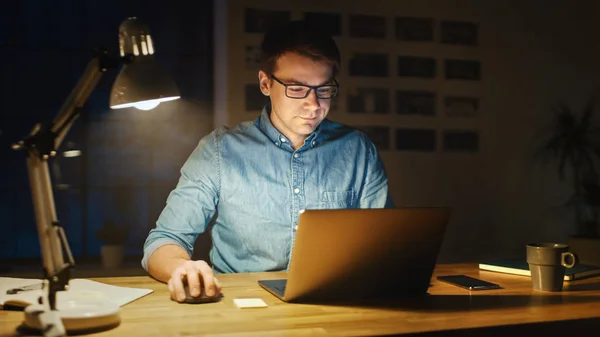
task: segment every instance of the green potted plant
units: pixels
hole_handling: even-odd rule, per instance
[[[104,222],[102,227],[96,232],[98,239],[102,242],[101,251],[101,257],[103,266],[107,268],[116,268],[120,266],[124,256],[125,244],[127,240],[129,232],[128,228],[124,226],[118,226],[112,221],[108,220]]]
[[[575,220],[575,231],[568,241],[572,251],[577,254],[581,262],[600,265],[600,181],[597,168],[600,157],[600,127],[594,123],[594,100],[590,99],[581,112],[577,112],[563,104],[557,103],[550,130],[545,136],[538,153],[542,158],[544,163],[553,162],[556,166],[559,180],[569,179],[573,192],[566,204],[574,209]]]

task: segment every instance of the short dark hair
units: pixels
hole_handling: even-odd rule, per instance
[[[275,71],[277,59],[286,52],[293,52],[316,61],[324,61],[328,63],[332,66],[334,77],[339,72],[341,60],[340,53],[336,44],[332,37],[326,32],[318,29],[305,21],[293,20],[274,26],[266,32],[261,45],[261,66],[263,71],[270,75]]]

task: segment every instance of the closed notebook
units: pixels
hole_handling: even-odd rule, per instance
[[[69,290],[57,292],[57,304],[62,300],[95,299],[110,300],[121,306],[131,302],[151,293],[154,290],[148,289],[117,286],[107,284],[86,279],[73,279],[69,281]],[[20,310],[31,304],[37,303],[39,297],[46,293],[39,286],[43,280],[37,279],[31,279],[4,277],[0,277],[0,305],[3,309]],[[33,289],[20,291],[15,294],[9,294],[10,290],[24,287]]]
[[[518,275],[527,276],[531,276],[529,266],[527,262],[519,259],[506,259],[502,260],[496,260],[479,263],[479,269],[482,270],[498,272]],[[571,268],[565,268],[565,273],[564,280],[569,281],[597,275],[600,275],[600,267],[598,266],[583,264],[578,264]]]

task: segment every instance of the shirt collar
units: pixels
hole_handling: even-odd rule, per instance
[[[260,116],[256,120],[256,124],[259,129],[260,130],[269,137],[270,140],[277,146],[281,147],[286,145],[291,148],[290,142],[287,137],[277,130],[272,124],[269,117],[271,110],[270,104],[266,104],[263,108]],[[312,148],[316,146],[318,142],[317,141],[318,136],[326,120],[323,120],[314,132],[309,135],[305,141],[306,146]]]

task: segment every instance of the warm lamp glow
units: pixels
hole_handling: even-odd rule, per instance
[[[81,150],[68,150],[63,152],[63,157],[68,158],[72,158],[80,156],[82,154]]]
[[[137,109],[146,111],[151,110],[157,107],[160,103],[160,101],[158,100],[152,100],[148,101],[145,101],[136,103],[135,102],[133,106]]]
[[[156,99],[141,101],[111,106],[112,109],[118,109],[134,107],[140,110],[151,110],[157,107],[160,103],[175,100],[180,98],[178,95],[173,97],[167,97]]]

